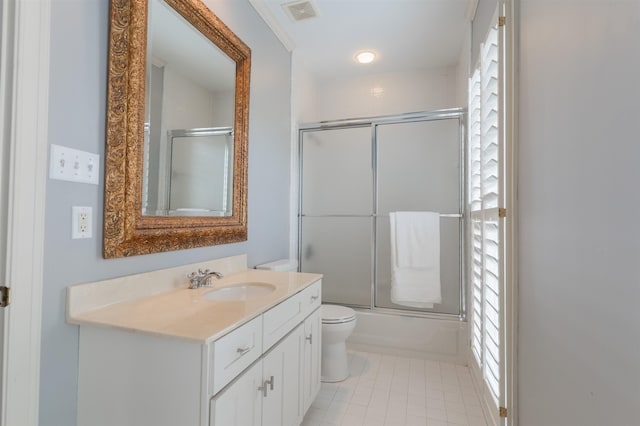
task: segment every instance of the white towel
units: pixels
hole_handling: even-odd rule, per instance
[[[396,212],[390,214],[391,248],[391,302],[406,306],[422,308],[432,308],[434,303],[441,303],[440,262],[440,214],[433,212]]]

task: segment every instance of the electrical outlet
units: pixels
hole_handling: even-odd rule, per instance
[[[73,206],[72,209],[72,239],[91,238],[92,236],[92,207],[83,207]]]

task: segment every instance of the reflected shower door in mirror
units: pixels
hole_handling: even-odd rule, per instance
[[[143,195],[143,213],[154,215],[207,216],[228,216],[232,214],[231,184],[233,177],[233,130],[229,127],[213,128],[168,131],[168,150],[161,162],[151,162],[147,165],[151,178],[145,177]]]
[[[233,190],[233,176],[228,173],[233,160],[233,138],[236,64],[215,45],[181,16],[163,0],[149,0],[145,113],[145,136],[142,205],[142,215],[163,216],[230,216],[232,212],[229,200]],[[219,130],[223,132],[219,137],[215,134]]]

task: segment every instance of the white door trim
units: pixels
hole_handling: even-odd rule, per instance
[[[6,223],[6,267],[3,278],[12,291],[12,303],[0,313],[4,318],[3,376],[0,421],[1,426],[18,425],[37,426],[39,418],[40,353],[44,231],[47,160],[49,65],[51,8],[50,1],[17,0],[1,0],[3,10],[3,51],[3,64],[9,72],[2,75],[0,113],[3,124],[10,129],[3,143],[8,160],[3,162],[2,179],[5,183],[7,208]]]
[[[505,33],[505,89],[506,93],[505,106],[506,113],[505,134],[506,138],[505,149],[506,179],[508,183],[506,188],[507,198],[506,208],[509,219],[506,223],[505,236],[507,247],[507,255],[505,297],[505,332],[506,380],[506,390],[507,426],[518,426],[519,422],[518,399],[518,285],[518,216],[517,203],[518,167],[517,161],[518,155],[518,76],[517,68],[518,54],[518,28],[520,24],[518,20],[518,0],[501,0],[503,12],[506,18]]]

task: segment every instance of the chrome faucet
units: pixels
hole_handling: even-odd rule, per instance
[[[223,274],[207,269],[203,270],[198,268],[198,271],[189,273],[187,276],[190,282],[189,289],[194,289],[211,286],[210,285],[211,278],[215,276],[215,277],[219,279],[223,278]]]

